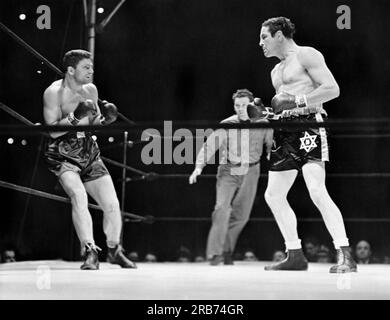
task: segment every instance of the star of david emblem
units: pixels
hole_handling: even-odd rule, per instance
[[[315,135],[311,135],[307,132],[305,131],[304,137],[300,138],[301,143],[300,148],[300,149],[304,149],[307,152],[309,152],[318,146],[317,145],[315,142],[317,136]]]

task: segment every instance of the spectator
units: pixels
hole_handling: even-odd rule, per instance
[[[147,253],[145,256],[145,262],[149,263],[153,263],[157,262],[157,258],[155,254],[151,253]]]
[[[303,245],[305,253],[306,259],[307,257],[308,262],[316,262],[317,260],[317,255],[320,248],[320,245],[318,241],[315,237],[308,237],[303,241]]]
[[[180,246],[180,247],[177,253],[177,257],[176,261],[179,262],[184,263],[191,262],[192,256],[190,249],[184,246]]]
[[[201,255],[199,255],[195,257],[194,262],[198,263],[203,262],[205,261],[205,257]]]
[[[371,251],[371,247],[367,240],[362,240],[358,242],[355,249],[355,254],[357,261],[358,264],[368,264],[372,262],[371,259],[372,252]]]
[[[385,245],[382,246],[382,252],[380,261],[379,261],[376,263],[390,264],[390,246],[385,244]]]
[[[2,262],[5,263],[16,262],[16,254],[14,250],[12,249],[6,249],[3,251],[2,258]]]
[[[384,255],[383,259],[383,263],[386,264],[390,264],[390,256],[388,255]]]
[[[278,262],[282,261],[286,258],[286,254],[282,251],[278,250],[280,251],[275,251],[273,255],[272,261],[274,262]]]
[[[316,262],[323,263],[331,263],[332,261],[332,257],[330,251],[328,247],[324,245],[321,245],[317,253],[317,257]]]
[[[133,251],[128,254],[128,259],[130,259],[130,260],[135,262],[139,262],[139,255],[137,251]]]
[[[244,254],[244,261],[256,261],[258,260],[256,256],[252,250],[247,250]]]

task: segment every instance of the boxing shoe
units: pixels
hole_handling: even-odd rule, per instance
[[[107,257],[107,262],[111,263],[112,264],[117,264],[121,266],[123,268],[137,268],[136,264],[127,258],[125,256],[123,252],[124,251],[121,245],[117,244],[116,247],[112,248],[108,248]]]
[[[264,269],[267,271],[276,270],[307,270],[308,268],[308,262],[303,253],[302,249],[295,249],[293,250],[288,250],[287,254],[287,258],[279,262],[270,265],[266,265]]]
[[[234,263],[233,261],[231,252],[224,252],[223,255],[224,261],[224,265],[233,265]]]
[[[210,259],[209,260],[209,264],[213,266],[219,265],[220,264],[224,261],[224,257],[221,255],[215,255]]]
[[[331,273],[342,273],[357,272],[357,265],[352,256],[349,247],[340,247],[340,249],[337,249],[337,264],[331,267],[329,271]]]
[[[81,270],[97,270],[99,269],[98,250],[101,251],[101,249],[95,245],[91,243],[87,243],[86,245],[85,243],[85,251],[83,255],[83,258],[84,262],[80,267]]]

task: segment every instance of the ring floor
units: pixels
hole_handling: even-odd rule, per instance
[[[234,266],[210,266],[206,263],[138,263],[138,269],[122,269],[118,266],[100,262],[100,271],[80,271],[80,262],[67,262],[60,260],[49,261],[29,261],[0,264],[0,300],[122,300],[316,300],[369,300],[373,299],[384,300],[390,299],[390,265],[375,264],[358,266],[358,273],[348,274],[332,274],[328,272],[331,264],[310,263],[308,271],[264,271],[265,262],[250,262],[236,261]]]

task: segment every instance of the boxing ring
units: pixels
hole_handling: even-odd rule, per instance
[[[265,261],[254,262],[238,261],[232,266],[209,267],[208,262],[194,263],[184,263],[164,262],[150,263],[138,262],[138,270],[128,270],[103,262],[99,271],[80,271],[80,262],[69,262],[61,260],[39,260],[0,264],[0,300],[85,300],[249,300],[328,300],[390,299],[390,265],[375,264],[358,266],[359,273],[354,274],[328,274],[330,264],[318,263],[310,263],[308,272],[290,271],[274,272],[264,271]],[[107,148],[101,148],[103,153],[111,148],[122,147],[122,162],[105,157],[101,157],[105,162],[122,170],[121,181],[121,209],[124,222],[153,223],[185,221],[189,222],[210,221],[210,218],[188,217],[169,217],[130,213],[125,211],[126,182],[153,181],[159,179],[188,179],[188,174],[175,173],[165,174],[140,170],[128,165],[127,154],[129,146],[149,142],[143,138],[132,142],[128,138],[128,133],[152,128],[163,129],[162,122],[146,123],[136,123],[120,113],[119,117],[124,123],[105,128],[89,126],[55,128],[43,125],[36,125],[4,103],[0,103],[0,108],[24,124],[22,125],[0,126],[1,135],[16,134],[47,135],[46,131],[79,131],[86,130],[99,133],[123,132],[123,141]],[[309,127],[325,127],[341,131],[335,138],[344,138],[381,139],[390,137],[389,127],[390,119],[344,119],[317,123],[298,124],[300,128]],[[224,125],[212,122],[178,122],[174,125],[183,128],[240,128],[293,127],[297,124],[256,124]],[[0,180],[0,187],[43,198],[70,204],[69,198]],[[329,178],[390,178],[390,173],[382,172],[340,173],[328,174]],[[0,27],[59,75],[63,75],[61,71],[1,23]],[[345,219],[346,222],[376,222],[389,223],[390,219],[374,218],[370,219],[358,218]],[[252,222],[274,223],[274,218],[251,218]],[[214,179],[216,174],[203,174],[200,179]],[[322,221],[321,218],[304,218],[297,221]],[[138,176],[132,177],[127,176],[128,170]],[[90,208],[100,210],[97,205],[89,204]],[[162,139],[172,138],[163,135]],[[263,179],[268,175],[262,174]]]
[[[309,271],[288,271],[274,272],[264,271],[265,261],[254,262],[238,261],[232,266],[209,267],[208,262],[194,263],[183,263],[165,262],[149,263],[139,262],[137,270],[128,270],[103,262],[99,271],[88,272],[80,270],[80,262],[70,262],[59,260],[39,260],[0,264],[0,299],[47,300],[85,300],[205,300],[327,300],[355,300],[388,299],[390,295],[390,265],[377,264],[359,265],[357,274],[328,274],[331,264],[319,263],[309,263]],[[107,163],[137,174],[138,178],[127,178],[126,173],[122,177],[127,182],[137,183],[138,180],[152,181],[160,179],[180,180],[189,178],[187,174],[160,174],[153,172],[146,172],[131,167],[126,164],[104,157]],[[27,132],[37,135],[45,134],[47,130],[58,130],[34,124],[4,104],[0,104],[1,108],[25,124],[21,126],[2,126],[2,134]],[[132,221],[154,223],[186,221],[192,223],[201,221],[208,222],[209,218],[183,217],[162,217],[144,216],[123,211],[123,218]],[[386,120],[374,121],[358,120],[359,128],[366,126],[364,138],[371,139],[386,138]],[[0,181],[0,186],[35,196],[68,203],[69,199],[52,194],[9,183],[5,181]],[[86,127],[86,130],[97,130],[127,132],[151,126],[147,124],[115,125],[106,128]],[[330,178],[389,178],[389,173],[342,173],[330,175]],[[357,121],[337,121],[325,124],[336,129],[349,124],[353,128]],[[220,126],[214,123],[179,123],[185,127]],[[250,220],[265,223],[275,223],[273,218],[253,218]],[[346,222],[372,222],[376,219],[346,219]],[[322,218],[301,219],[297,221],[322,221]],[[125,141],[111,147],[124,147],[129,143]],[[216,178],[212,173],[201,178],[205,179]],[[388,223],[389,219],[377,219],[376,222]],[[80,130],[80,128],[70,127],[67,130]],[[89,205],[93,209],[100,209],[95,205]],[[370,133],[372,127],[375,127],[375,133]],[[162,125],[158,123],[154,123],[155,128]],[[248,128],[255,125],[240,125]],[[346,137],[344,132],[340,137]]]
[[[100,271],[86,272],[79,269],[80,262],[48,261],[27,261],[4,264],[0,264],[0,300],[58,300],[207,300],[367,300],[388,300],[390,296],[390,265],[359,265],[359,272],[352,274],[328,274],[330,264],[310,263],[308,271],[294,271],[272,272],[264,271],[265,262],[249,262],[239,261],[233,266],[211,267],[206,263],[138,263],[138,270],[126,270],[114,265],[102,262]]]

